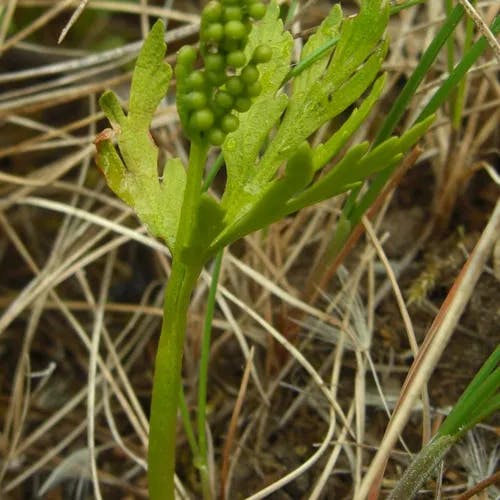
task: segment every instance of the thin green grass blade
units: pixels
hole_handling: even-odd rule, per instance
[[[224,157],[222,153],[220,153],[213,164],[210,168],[202,186],[202,192],[208,191],[214,180],[217,174],[224,164]]]
[[[450,96],[465,76],[467,72],[470,68],[484,52],[488,46],[486,38],[483,36],[477,41],[465,55],[446,80],[439,88],[417,118],[416,122],[420,122],[434,113]],[[387,170],[379,173],[374,179],[372,183],[363,197],[355,206],[354,210],[349,215],[353,227],[358,223],[362,216],[376,198],[387,182],[393,171]],[[491,27],[492,32],[496,35],[500,32],[500,17],[496,17]],[[378,136],[378,141],[381,137],[385,137],[386,130],[390,130],[389,122],[383,126]],[[452,14],[458,9],[455,8]]]
[[[438,434],[443,435],[456,433],[465,424],[464,417],[472,406],[477,400],[477,395],[492,373],[496,373],[496,377],[497,391],[500,383],[498,368],[496,368],[500,362],[500,345],[495,350],[485,362],[466,389],[456,404],[451,412],[440,427]]]
[[[407,0],[407,1],[399,3],[390,7],[390,15],[394,15],[400,12],[401,11],[426,2],[428,0]]]
[[[474,426],[500,410],[500,394],[497,394],[491,398],[480,410],[473,415],[469,423],[468,430]],[[498,386],[498,380],[497,383]]]
[[[431,43],[422,56],[418,65],[396,100],[382,126],[374,142],[375,146],[387,139],[393,132],[408,108],[411,100],[415,94],[420,84],[428,73],[443,46],[453,33],[464,14],[464,10],[461,5],[457,5],[453,10]]]
[[[453,70],[455,58],[455,41],[450,37],[447,41],[447,55],[448,71],[450,72]],[[453,0],[444,0],[444,6],[447,17],[450,15],[453,9]]]
[[[212,326],[215,308],[217,288],[222,263],[223,253],[223,249],[217,253],[215,258],[210,286],[207,299],[207,306],[203,331],[202,344],[199,372],[197,411],[198,451],[196,458],[196,464],[200,471],[204,493],[204,498],[210,498],[210,489],[208,465],[208,453],[206,429],[207,411],[207,397],[208,375]]]
[[[287,74],[283,83],[287,82],[293,78],[295,78],[312,66],[330,51],[339,41],[339,37],[338,36],[331,39],[318,48],[302,60],[294,67]]]
[[[193,426],[191,420],[183,388],[181,388],[179,395],[179,407],[183,424],[187,439],[189,445],[193,456],[197,456],[199,453]]]
[[[462,82],[467,72],[477,60],[484,52],[489,45],[486,39],[483,35],[470,49],[463,57],[459,64],[458,64],[439,88],[431,99],[421,112],[416,121],[420,121],[432,114],[448,99],[450,95],[460,82]],[[491,26],[491,30],[494,35],[500,33],[500,17],[498,15]]]
[[[286,17],[284,23],[287,27],[292,23],[297,13],[298,8],[299,4],[298,0],[291,0]]]
[[[465,401],[464,408],[464,415],[466,418],[464,422],[464,426],[459,427],[461,433],[465,430],[461,427],[470,428],[472,422],[475,420],[479,414],[482,414],[486,407],[490,404],[491,400],[499,390],[500,386],[500,367],[497,367]]]

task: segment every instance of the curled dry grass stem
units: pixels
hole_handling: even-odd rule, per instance
[[[101,500],[102,496],[97,471],[97,462],[95,443],[95,412],[97,363],[101,334],[103,326],[104,314],[104,303],[106,302],[109,291],[113,267],[116,257],[116,252],[112,252],[107,256],[98,301],[96,305],[94,324],[92,331],[89,359],[88,389],[87,396],[87,442],[90,459],[91,476],[95,495],[97,500]]]

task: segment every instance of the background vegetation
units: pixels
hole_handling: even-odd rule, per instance
[[[482,363],[499,342],[500,264],[498,236],[498,174],[498,63],[494,42],[468,73],[467,80],[439,111],[435,124],[408,160],[376,207],[363,222],[363,236],[347,251],[341,264],[328,258],[343,202],[341,196],[308,209],[238,243],[225,252],[216,307],[210,365],[208,420],[211,475],[230,498],[245,498],[266,488],[277,489],[272,498],[352,498],[358,491],[377,450],[385,450],[388,461],[381,485],[383,492],[391,490],[413,456],[430,437]],[[168,23],[168,61],[173,62],[177,48],[196,39],[201,1],[90,1],[60,45],[56,42],[79,2],[39,0],[9,0],[0,6],[0,286],[0,412],[1,498],[95,498],[90,463],[95,463],[102,498],[145,498],[147,426],[154,355],[161,318],[162,287],[169,272],[169,256],[162,245],[148,236],[130,210],[110,193],[94,163],[94,137],[107,125],[96,103],[101,92],[111,87],[126,101],[133,61],[152,22],[159,16]],[[354,140],[373,139],[392,104],[451,9],[452,2],[429,0],[392,16],[390,26],[391,47],[385,66],[389,79],[381,102]],[[469,433],[424,488],[422,498],[458,496],[485,479],[481,495],[497,497],[496,478],[498,421],[492,420]],[[481,20],[488,26],[499,12],[495,2],[476,2],[478,20],[466,15],[420,85],[403,118],[402,130],[415,119],[450,69],[477,39]],[[184,382],[188,411],[195,403],[202,330],[209,279],[207,273],[199,284],[191,308],[185,349]],[[171,93],[154,117],[152,136],[165,155],[186,158],[187,143],[180,131]],[[417,404],[412,403],[401,439],[385,449],[384,432],[397,400],[404,409],[407,374],[414,381],[420,369],[434,373]],[[331,1],[302,1],[297,16],[289,21],[298,45],[330,10]],[[185,438],[179,425],[178,484],[185,498],[199,498],[200,487]],[[451,320],[445,352],[411,369],[414,352],[442,330],[443,316]],[[449,311],[459,297],[465,297],[463,317]],[[479,280],[458,274],[466,261]],[[345,1],[342,9],[355,14],[356,3]],[[213,186],[215,194],[224,182],[223,171]],[[480,236],[484,247],[470,255]],[[296,348],[292,354],[282,346],[288,342]],[[97,447],[87,445],[90,434]]]

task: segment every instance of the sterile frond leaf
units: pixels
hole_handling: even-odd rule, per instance
[[[298,66],[319,51],[327,44],[332,41],[338,40],[343,19],[341,7],[337,3],[330,11],[328,15],[319,26],[314,34],[309,37],[302,50]],[[293,81],[293,93],[297,95],[307,92],[312,84],[318,81],[323,74],[328,65],[332,53],[334,49],[332,48],[324,53],[312,64],[298,74]]]
[[[139,54],[133,74],[128,115],[125,114],[115,94],[111,91],[104,92],[99,102],[113,128],[119,151],[119,155],[108,137],[96,140],[97,150],[97,162],[106,177],[109,187],[126,203],[136,210],[138,216],[152,234],[165,240],[169,247],[173,249],[185,182],[185,172],[180,160],[170,160],[165,168],[166,178],[161,181],[158,176],[158,149],[151,137],[149,129],[155,110],[167,91],[172,72],[170,66],[163,61],[166,49],[163,23],[159,20],[151,30]]]

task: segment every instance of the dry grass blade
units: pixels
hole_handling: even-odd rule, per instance
[[[248,360],[242,378],[240,387],[231,418],[223,450],[223,457],[220,480],[221,486],[221,499],[224,500],[226,496],[227,478],[231,460],[231,451],[233,447],[237,428],[238,420],[240,415],[246,392],[252,365],[253,361],[254,349],[253,347],[250,351]]]
[[[467,500],[475,496],[479,493],[484,490],[489,486],[494,484],[498,484],[500,481],[500,471],[498,471],[482,481],[481,481],[472,488],[470,488],[467,492],[460,495],[456,497],[456,500]]]
[[[488,41],[495,54],[496,57],[499,63],[500,61],[500,45],[494,34],[490,30],[488,25],[481,16],[473,5],[467,0],[459,0],[463,6],[467,13],[467,15],[471,17],[478,28],[478,29]]]
[[[98,354],[101,335],[101,331],[103,327],[104,311],[104,307],[109,291],[113,267],[116,257],[116,252],[112,252],[107,256],[106,263],[100,290],[99,299],[95,313],[95,318],[92,336],[92,342],[90,351],[88,385],[87,408],[87,437],[88,449],[90,457],[91,473],[95,496],[98,500],[102,499],[97,470],[95,442],[95,419],[96,379]]]
[[[89,0],[80,0],[80,2],[67,23],[64,27],[58,39],[59,45],[64,39],[71,28],[75,23],[79,17],[82,13]]]
[[[3,42],[0,46],[0,54],[26,38],[34,32],[45,25],[73,3],[75,0],[62,0],[36,19],[29,25],[25,28],[14,35],[6,41]]]
[[[372,243],[376,249],[378,255],[386,271],[388,278],[391,283],[407,334],[408,340],[414,356],[418,355],[418,346],[412,322],[409,314],[401,291],[391,266],[383,249],[379,242],[376,234],[369,220],[365,216],[362,221],[366,231]],[[423,414],[423,427],[422,438],[423,444],[427,443],[431,438],[430,405],[429,396],[427,388],[423,386],[422,390]]]
[[[186,22],[199,22],[199,16],[194,14],[189,14],[177,9],[171,9],[149,5],[138,5],[131,2],[124,2],[109,0],[93,0],[88,8],[114,12],[120,12],[134,14],[140,14],[144,13],[148,15],[168,18],[174,20]],[[37,5],[35,6],[51,5],[53,0],[18,0],[18,5],[26,7]],[[60,9],[67,10],[82,2],[82,0],[70,0]]]
[[[5,11],[2,16],[2,22],[0,28],[0,44],[3,44],[10,24],[12,20],[12,17],[15,11],[16,7],[17,0],[9,0]]]
[[[339,438],[328,458],[328,460],[310,495],[309,500],[318,500],[320,497],[329,477],[332,473],[342,450],[342,446],[341,443],[345,441],[348,433],[348,427],[344,426],[339,436]],[[347,419],[349,423],[351,422],[354,414],[354,403],[347,414]]]

